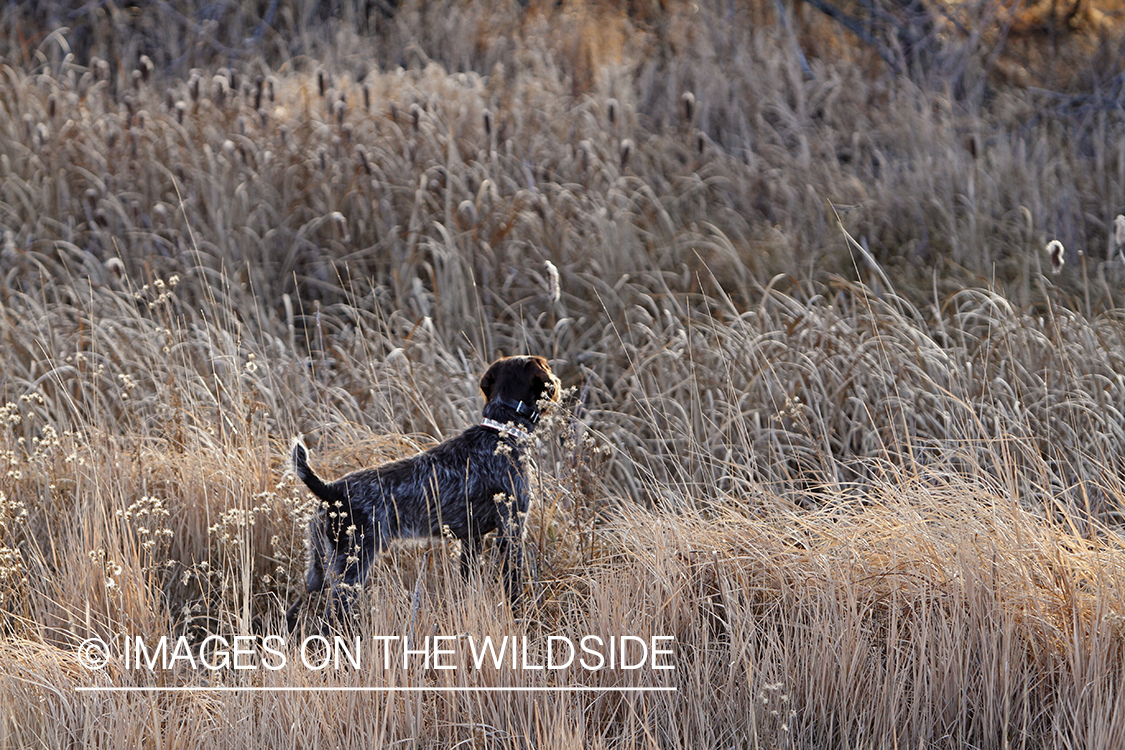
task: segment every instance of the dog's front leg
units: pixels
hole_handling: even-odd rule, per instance
[[[511,603],[513,604],[519,599],[522,592],[522,584],[523,522],[527,507],[527,497],[518,495],[501,504],[501,520],[497,549],[501,556],[502,569],[501,574]]]

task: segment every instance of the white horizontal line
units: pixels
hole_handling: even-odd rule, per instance
[[[107,686],[103,687],[77,687],[75,692],[485,692],[678,692],[678,687],[630,687],[556,686],[532,687],[524,686],[502,687],[427,687],[411,686],[389,687],[359,686],[354,687],[340,686],[280,687],[282,686],[220,686],[214,687],[180,686],[165,687],[155,686]]]

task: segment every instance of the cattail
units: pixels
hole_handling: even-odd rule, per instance
[[[139,70],[145,83],[149,81],[152,72],[154,68],[151,58],[146,55],[141,55],[139,63]]]
[[[57,105],[56,100],[56,96],[52,94],[48,96],[47,103],[47,108],[48,118],[52,120],[55,118]]]
[[[254,87],[254,109],[258,111],[261,107],[263,92],[265,82],[263,76],[259,75],[255,78]]]
[[[1057,240],[1053,240],[1046,246],[1045,251],[1050,258],[1053,274],[1057,275],[1061,272],[1065,262],[1065,252],[1063,244]]]
[[[695,106],[695,98],[692,92],[688,91],[681,96],[681,101],[683,108],[684,121],[689,124],[693,121]]]
[[[1115,219],[1115,242],[1118,248],[1125,246],[1125,215],[1119,215]]]
[[[634,147],[634,142],[630,139],[625,139],[621,141],[620,148],[620,169],[623,170],[627,167],[629,161]]]
[[[219,75],[215,75],[212,80],[213,99],[218,107],[222,108],[225,102],[226,92],[228,82],[226,77]]]
[[[606,101],[607,113],[607,117],[609,124],[611,127],[616,124],[618,103],[616,99],[611,98]]]
[[[317,70],[317,84],[319,96],[323,98],[325,96],[327,87],[327,82],[325,73],[322,68]]]
[[[119,281],[123,279],[125,275],[125,269],[123,261],[118,257],[114,256],[107,259],[104,264],[105,269],[113,275]]]
[[[182,101],[177,101],[174,107],[177,120],[178,124],[182,125],[184,120],[185,110],[186,112],[187,107],[186,103]]]
[[[559,274],[557,267],[552,262],[548,260],[546,264],[548,291],[548,295],[552,303],[558,302],[561,296]]]
[[[365,112],[370,112],[370,88],[368,84],[364,83],[362,89],[364,108]]]
[[[482,114],[483,116],[483,123],[486,136],[487,137],[491,138],[492,130],[492,114],[489,109],[485,109]]]

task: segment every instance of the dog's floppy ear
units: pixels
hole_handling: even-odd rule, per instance
[[[556,380],[551,372],[548,361],[543,356],[534,356],[529,358],[529,380],[539,385],[538,391],[547,398],[553,400],[556,395]]]
[[[480,387],[486,401],[491,400],[491,393],[496,381],[499,367],[504,360],[500,359],[493,363],[484,374],[480,381]]]

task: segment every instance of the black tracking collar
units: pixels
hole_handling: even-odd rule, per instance
[[[493,400],[515,411],[517,415],[526,419],[534,424],[539,420],[540,412],[533,407],[528,405],[522,401],[516,401],[509,399],[500,397]]]

